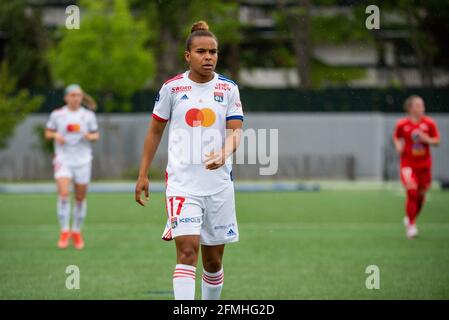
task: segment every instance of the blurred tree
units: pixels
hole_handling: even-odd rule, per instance
[[[240,44],[243,39],[241,31],[243,25],[239,20],[239,1],[225,1],[215,0],[206,2],[199,0],[191,1],[192,20],[184,32],[184,38],[185,40],[190,32],[190,27],[193,22],[199,20],[206,20],[210,25],[211,31],[217,36],[219,43],[219,52],[220,58],[218,63],[218,67],[223,70],[219,72],[228,73],[233,80],[238,81],[239,77],[240,61]]]
[[[311,0],[296,0],[294,6],[287,7],[285,0],[277,0],[278,6],[288,28],[292,35],[292,43],[296,60],[296,66],[299,82],[299,87],[302,89],[311,89],[311,83],[310,72],[311,66],[311,40],[310,31],[311,17],[310,13],[311,7]]]
[[[14,1],[0,1],[0,37],[1,45],[0,59],[7,62],[11,73],[17,77],[17,85],[21,88],[47,88],[51,83],[51,78],[48,63],[45,56],[49,41],[48,35],[42,24],[41,13],[39,9],[31,6],[24,0],[18,0]]]
[[[106,111],[121,110],[125,111],[131,108],[130,97],[147,82],[153,78],[155,65],[151,51],[143,47],[148,37],[148,33],[143,22],[132,17],[126,0],[101,1],[85,0],[80,3],[82,10],[80,30],[72,30],[62,29],[63,38],[50,53],[50,60],[55,79],[62,80],[64,84],[79,83],[87,92],[91,91]]]
[[[342,45],[358,43],[373,43],[373,37],[364,26],[365,18],[361,20],[354,10],[358,7],[348,7],[348,11],[344,13],[335,10],[329,14],[311,14],[311,5],[332,8],[338,8],[339,0],[297,0],[293,1],[277,0],[277,10],[273,13],[279,37],[288,37],[292,50],[290,54],[294,57],[293,66],[297,69],[298,79],[300,79],[299,88],[304,89],[318,88],[326,84],[344,84],[351,80],[362,78],[366,73],[362,68],[343,66],[333,66],[321,61],[313,56],[313,48],[318,44],[325,44]]]
[[[185,48],[185,40],[190,32],[191,25],[198,20],[206,20],[219,41],[219,47],[221,59],[219,59],[219,68],[227,69],[234,79],[238,78],[239,60],[239,44],[241,40],[240,25],[238,18],[238,2],[214,0],[207,1],[199,0],[172,0],[158,1],[132,0],[132,6],[140,11],[147,22],[147,27],[151,36],[148,42],[149,48],[155,48],[156,74],[153,85],[157,88],[166,80],[187,68],[184,61],[183,55]]]
[[[6,147],[8,139],[14,132],[15,127],[25,118],[27,114],[37,109],[43,101],[43,97],[37,96],[31,98],[27,90],[24,89],[17,91],[17,78],[11,75],[7,62],[3,62],[0,66],[0,148]]]
[[[405,31],[406,36],[401,39],[396,39],[389,41],[393,43],[396,57],[398,64],[410,64],[409,60],[414,60],[414,64],[418,67],[421,79],[421,82],[424,87],[432,87],[434,84],[434,70],[435,64],[448,70],[449,66],[449,56],[447,53],[449,49],[449,26],[447,22],[449,19],[449,2],[437,0],[381,0],[377,2],[381,9],[382,15],[396,15],[402,18],[401,22],[392,23],[387,21],[382,21],[384,29],[400,30]],[[377,41],[384,41],[382,38]]]

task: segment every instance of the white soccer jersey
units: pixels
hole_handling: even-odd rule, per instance
[[[46,126],[47,129],[55,131],[63,135],[65,142],[62,146],[55,142],[54,145],[56,157],[65,163],[71,166],[77,166],[85,164],[92,160],[92,150],[91,143],[84,138],[84,135],[89,132],[94,132],[98,130],[98,126],[95,113],[83,107],[82,106],[75,111],[71,111],[66,105],[57,109],[52,112]]]
[[[216,73],[211,81],[204,83],[196,83],[188,78],[189,70],[177,76],[164,83],[157,97],[153,111],[153,118],[159,121],[169,121],[168,162],[166,171],[167,181],[167,193],[181,192],[201,196],[215,194],[225,189],[232,181],[232,166],[229,160],[221,167],[215,170],[206,170],[205,165],[205,153],[222,150],[226,136],[226,121],[234,119],[243,120],[243,114],[238,87],[234,82]]]

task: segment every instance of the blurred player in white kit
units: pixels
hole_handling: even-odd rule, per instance
[[[66,87],[64,94],[65,105],[55,110],[51,113],[46,125],[45,138],[54,140],[54,156],[53,160],[54,176],[57,186],[58,197],[57,202],[57,214],[60,225],[60,236],[57,244],[59,248],[66,248],[72,238],[75,249],[81,249],[85,246],[81,231],[82,225],[87,213],[87,206],[86,195],[91,176],[92,150],[91,142],[99,140],[98,125],[94,111],[96,107],[95,101],[83,91],[79,85],[73,84]],[[74,183],[75,200],[73,207],[73,221],[72,228],[70,228],[70,184]]]

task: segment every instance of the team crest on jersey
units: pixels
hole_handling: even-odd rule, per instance
[[[214,92],[214,101],[221,103],[224,101],[224,96],[223,92],[219,92],[218,91]]]

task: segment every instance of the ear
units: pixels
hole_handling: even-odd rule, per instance
[[[190,53],[191,55],[190,51],[188,51],[186,50],[184,54],[186,62],[189,63],[190,63]]]

